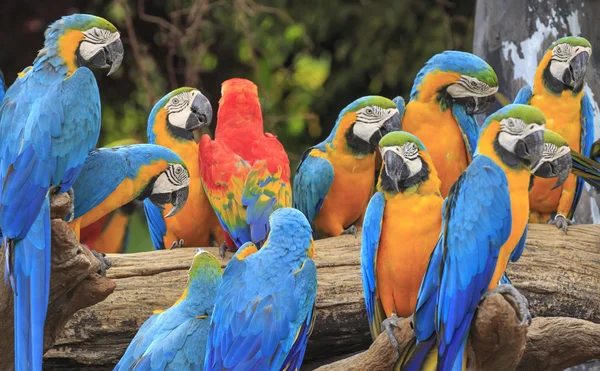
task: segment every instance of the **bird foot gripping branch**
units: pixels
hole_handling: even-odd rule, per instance
[[[525,324],[530,325],[532,320],[532,317],[529,311],[529,304],[527,298],[518,291],[513,285],[507,284],[500,284],[494,289],[486,292],[482,297],[480,303],[486,298],[491,295],[497,293],[501,294],[505,297],[510,296],[515,303],[518,309],[517,313],[521,319],[520,326]]]

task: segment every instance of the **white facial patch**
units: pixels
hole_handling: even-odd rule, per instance
[[[409,178],[419,173],[422,169],[422,161],[418,154],[419,150],[416,144],[412,142],[406,142],[402,147],[398,146],[387,146],[382,148],[381,151],[382,159],[388,151],[390,151],[400,156],[409,170]]]
[[[569,64],[572,59],[583,52],[587,52],[590,57],[592,52],[591,48],[582,46],[573,46],[567,43],[563,43],[555,46],[552,50],[552,62],[549,68],[551,73],[553,77],[560,81],[564,83],[563,78],[564,72],[569,68]]]
[[[160,174],[157,178],[155,182],[153,187],[152,194],[165,194],[174,192],[189,185],[190,181],[189,174],[187,170],[180,164],[170,164],[167,169]]]
[[[552,143],[544,143],[543,151],[541,159],[532,171],[532,174],[536,172],[542,164],[550,162],[562,157],[568,153],[570,153],[570,146],[561,146],[559,147]]]
[[[462,75],[459,81],[447,87],[447,92],[454,98],[477,97],[486,97],[494,94],[498,91],[498,87],[491,87],[485,83],[473,77]]]
[[[521,119],[512,117],[508,117],[500,121],[500,132],[498,136],[498,141],[501,146],[511,153],[515,153],[515,147],[518,141],[521,140],[534,132],[545,129],[545,125],[535,124],[527,124]]]
[[[172,125],[184,129],[186,128],[186,123],[188,118],[191,113],[191,109],[193,101],[200,93],[198,90],[194,90],[187,92],[182,92],[170,98],[165,107],[168,113],[169,121]]]
[[[101,50],[101,49],[119,39],[121,35],[117,32],[111,32],[107,30],[94,27],[84,32],[83,31],[84,38],[81,43],[79,48],[79,52],[81,56],[85,61],[89,60]]]
[[[367,142],[368,142],[373,134],[381,128],[386,121],[399,112],[397,108],[391,108],[387,109],[377,106],[367,106],[357,111],[357,118],[353,130],[353,134]]]

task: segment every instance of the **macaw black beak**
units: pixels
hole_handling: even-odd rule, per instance
[[[552,189],[555,189],[562,185],[567,179],[571,171],[572,165],[572,159],[570,153],[567,153],[559,158],[550,161],[542,162],[537,168],[534,172],[535,176],[543,178],[549,178],[558,177],[557,181]]]
[[[399,191],[398,183],[410,177],[410,171],[408,167],[401,156],[391,151],[387,151],[383,157],[384,165],[384,169],[386,173],[392,181],[392,183],[397,192]]]
[[[124,49],[121,39],[119,38],[108,45],[104,48],[105,60],[105,64],[111,66],[107,76],[115,72],[120,66],[123,59]]]
[[[388,133],[395,131],[401,131],[401,120],[399,112],[397,112],[384,122],[381,128],[374,133],[371,137],[369,141],[373,146],[377,147],[380,140],[384,136]]]
[[[186,130],[192,132],[194,136],[195,141],[198,143],[201,135],[200,130],[201,128],[209,126],[212,120],[212,107],[209,101],[206,97],[201,94],[198,94],[192,103],[191,108],[191,112],[186,121]]]
[[[454,101],[465,107],[467,114],[471,115],[483,113],[496,101],[495,95],[492,95],[484,97],[470,97],[458,98]]]
[[[184,207],[187,200],[189,191],[187,186],[186,186],[176,191],[169,193],[153,194],[148,197],[152,203],[158,207],[163,210],[167,204],[171,204],[174,206],[165,217],[170,217],[175,215]]]
[[[543,135],[544,131],[542,126],[533,124],[531,124],[529,129],[530,133],[518,140],[515,146],[514,152],[516,156],[524,160],[528,160],[533,168],[535,168],[541,159],[543,152]]]
[[[564,70],[563,78],[563,82],[567,85],[571,86],[575,90],[581,90],[585,77],[589,55],[587,52],[581,52],[572,59],[569,63],[569,68]]]

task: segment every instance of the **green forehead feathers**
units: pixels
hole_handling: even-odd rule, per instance
[[[568,143],[563,137],[556,133],[550,130],[546,129],[544,132],[544,142],[547,143],[551,143],[557,146],[558,147],[568,146]]]
[[[542,112],[537,108],[532,106],[520,104],[511,104],[504,107],[493,114],[486,121],[490,120],[500,121],[506,118],[512,117],[521,119],[523,121],[527,124],[535,123],[540,124],[545,124],[545,118]]]
[[[386,134],[379,142],[379,147],[400,146],[400,147],[409,142],[415,143],[420,151],[425,151],[425,147],[417,137],[407,132],[400,131],[397,131]]]
[[[357,111],[365,107],[370,106],[378,106],[385,109],[393,108],[397,108],[397,105],[391,100],[387,98],[380,96],[366,96],[356,100],[347,107],[347,111]]]
[[[207,268],[211,268],[217,270],[221,270],[220,264],[215,257],[211,254],[207,252],[199,253],[194,257],[190,271],[190,279],[194,279],[200,272],[200,270]]]
[[[570,36],[566,37],[564,37],[557,40],[547,49],[551,50],[556,46],[560,44],[568,43],[572,46],[581,46],[590,48],[592,47],[590,42],[586,39],[582,37]]]

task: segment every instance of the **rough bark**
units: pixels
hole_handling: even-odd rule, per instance
[[[115,288],[115,283],[111,280],[98,274],[100,267],[100,261],[86,248],[78,244],[74,234],[63,219],[69,210],[70,200],[66,193],[53,198],[51,207],[52,247],[52,259],[51,286],[48,313],[46,318],[44,343],[47,350],[51,347],[69,319],[80,309],[91,306],[105,299]],[[0,340],[0,370],[14,370],[13,361],[13,293],[9,284],[0,284],[0,318],[4,319],[0,323],[0,332],[3,336]],[[0,264],[0,277],[4,276],[4,264]],[[0,252],[0,261],[4,262],[3,252]]]
[[[113,261],[107,276],[117,284],[115,292],[104,301],[75,314],[54,346],[46,355],[46,369],[92,369],[97,370],[110,369],[117,361],[140,326],[152,313],[153,309],[163,309],[171,305],[182,293],[194,249],[180,249],[171,251],[156,251],[145,253],[108,256]],[[515,285],[530,299],[533,316],[570,316],[600,323],[600,284],[599,280],[600,258],[597,251],[600,244],[600,226],[572,226],[567,236],[553,226],[543,225],[531,225],[527,247],[520,261],[509,268],[509,274]],[[370,341],[364,306],[359,263],[360,237],[343,236],[336,238],[317,241],[316,263],[318,268],[319,286],[317,296],[317,320],[313,334],[310,339],[306,357],[306,361],[356,352],[368,348]],[[216,249],[208,248],[211,253],[216,253]]]
[[[564,36],[581,36],[587,38],[596,47],[595,40],[600,39],[600,29],[596,16],[600,11],[600,2],[587,0],[512,0],[496,1],[477,0],[473,52],[488,62],[496,71],[499,82],[499,91],[509,102],[513,101],[521,87],[526,83],[532,85],[537,66],[547,48],[557,39]],[[578,223],[600,223],[600,215],[598,208],[600,197],[594,190],[589,190],[586,186],[575,213],[575,218]],[[586,71],[586,94],[590,95],[595,109],[595,131],[600,134],[600,122],[597,101],[600,96],[600,59],[592,57]],[[489,112],[495,111],[499,105],[495,105]]]

